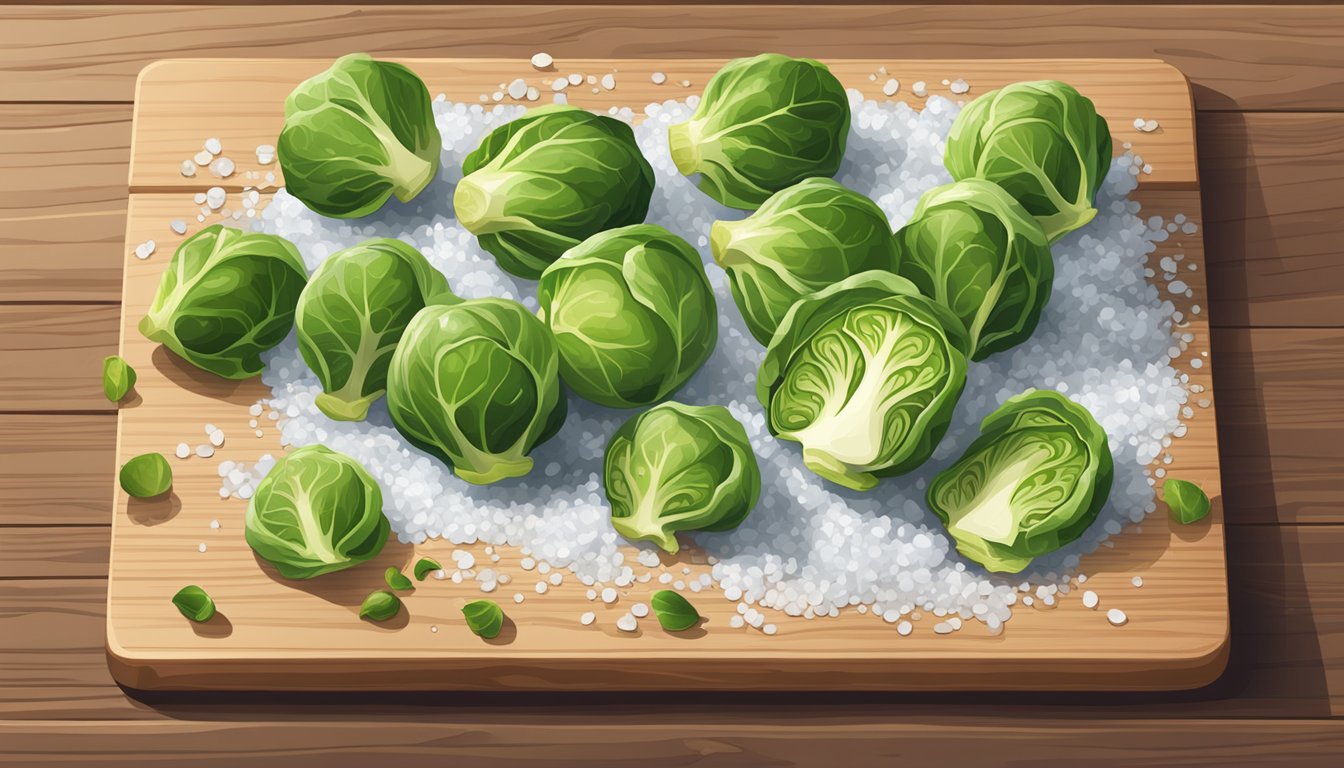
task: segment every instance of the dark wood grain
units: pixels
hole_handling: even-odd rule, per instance
[[[210,6],[0,9],[0,100],[128,100],[136,73],[149,61],[181,57],[332,57],[358,49],[377,54],[430,57],[515,56],[525,59],[543,47],[563,62],[564,56],[724,57],[770,49],[793,54],[857,58],[1158,57],[1180,68],[1192,81],[1200,109],[1344,109],[1343,47],[1338,44],[1338,12],[1323,6],[1276,6],[1268,23],[1265,8],[1247,7],[1006,6],[968,10],[932,5],[899,7],[831,6],[824,11],[760,7],[743,12],[730,6],[532,7],[260,6],[246,9]]]
[[[1344,114],[1263,114],[1205,113],[1197,118],[1205,241],[1212,322],[1217,326],[1344,326]]]
[[[0,104],[0,303],[12,301],[118,301],[120,296],[121,257],[126,209],[131,113],[130,105]]]
[[[0,416],[0,525],[110,525],[110,508],[114,477],[115,418],[111,413],[99,415],[50,415],[12,414]]]
[[[424,723],[380,722],[339,723],[315,721],[300,725],[260,722],[186,723],[20,723],[0,725],[0,757],[40,760],[43,765],[74,765],[71,753],[80,755],[79,765],[142,767],[166,754],[190,755],[192,766],[292,767],[297,759],[328,768],[364,768],[380,758],[398,766],[438,766],[455,763],[497,766],[639,765],[648,768],[680,766],[810,766],[830,764],[842,752],[847,765],[888,765],[899,759],[915,765],[934,764],[953,755],[965,765],[999,764],[1009,752],[1014,763],[1046,767],[1084,765],[1111,766],[1315,766],[1334,765],[1344,742],[1344,727],[1335,722],[1218,722],[1118,721],[1098,730],[1038,721],[987,722],[978,718],[926,719],[894,723],[864,717],[839,723],[809,718],[744,722],[651,723],[617,714],[599,723],[574,724],[568,716],[508,725],[482,724],[474,718]]]
[[[106,525],[87,526],[14,526],[0,527],[0,581],[7,579],[48,579],[101,578],[107,575],[110,533]]]
[[[0,358],[6,362],[0,368],[0,410],[27,412],[115,412],[115,406],[107,400],[102,390],[102,360],[117,351],[120,307],[116,305],[0,305]]]

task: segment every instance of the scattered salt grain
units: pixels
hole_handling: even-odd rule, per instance
[[[626,613],[617,620],[617,626],[621,631],[628,632],[632,632],[636,631],[638,624],[637,619],[629,613]]]
[[[600,594],[602,602],[606,604],[612,604],[616,602],[618,598],[618,593],[614,588],[608,587],[602,590]]]
[[[202,150],[193,156],[194,163],[199,166],[208,166],[212,161],[214,156],[209,152],[205,150]]]
[[[591,611],[581,613],[580,620],[581,625],[586,626],[592,625],[596,619],[596,614]]]
[[[681,87],[685,88],[689,88],[691,86],[691,82],[687,79],[683,79],[679,83]]]
[[[535,591],[539,594],[544,594],[548,591],[549,585],[544,581],[538,581],[535,586]]]
[[[921,80],[922,81],[917,81],[913,84],[912,89],[915,96],[924,97],[927,95],[927,86],[926,82]]]
[[[517,78],[508,84],[506,91],[509,97],[517,100],[521,100],[526,96],[528,87],[526,81],[521,78]]]
[[[525,599],[525,595],[522,593],[515,593],[513,597],[514,602],[518,604],[523,603]]]
[[[172,232],[180,235],[186,233],[187,225],[185,221],[180,219],[177,219],[170,221],[169,226]]]
[[[633,605],[630,610],[631,614],[638,618],[645,618],[649,613],[649,606],[646,604],[641,602]]]
[[[210,163],[209,168],[211,174],[218,178],[227,178],[233,174],[235,170],[235,162],[229,158],[221,156]]]
[[[204,150],[213,155],[219,155],[222,151],[222,142],[217,138],[212,137],[206,139],[203,145]]]
[[[606,90],[613,90],[615,87],[615,83],[614,74],[609,73],[602,76],[600,82],[601,87]]]
[[[653,72],[651,76],[651,82],[656,85],[662,85],[667,81],[667,77],[665,73],[661,72]]]
[[[180,163],[179,169],[180,175],[187,178],[195,177],[197,165],[191,160],[185,160]]]
[[[214,454],[214,447],[208,444],[202,444],[197,446],[196,451],[197,456],[204,458],[211,458]]]
[[[1134,587],[1138,588],[1143,586],[1144,582],[1143,578],[1137,575],[1131,578],[1131,582]]]
[[[179,443],[174,454],[181,459],[185,459],[189,457],[191,453],[191,447],[186,443]]]
[[[950,83],[950,89],[952,93],[959,95],[969,92],[970,86],[966,80],[959,78]]]
[[[540,92],[538,88],[534,86],[529,86],[526,91],[525,97],[527,101],[537,101],[540,96]]]
[[[212,530],[213,529],[219,530],[221,526],[219,520],[215,519],[210,521],[209,526]]]
[[[222,187],[214,186],[207,190],[204,201],[211,210],[219,210],[224,204],[227,197],[226,191]]]
[[[552,81],[551,86],[552,91],[557,92],[563,91],[568,86],[568,81],[564,78],[557,78]]]
[[[889,97],[894,96],[899,90],[899,80],[893,78],[886,81],[883,86],[882,89],[883,94]]]
[[[1127,623],[1128,617],[1124,611],[1116,608],[1108,610],[1106,615],[1108,622],[1115,626],[1121,626]]]
[[[209,433],[208,438],[211,445],[215,447],[223,447],[225,440],[225,435],[223,431],[219,429],[214,429]]]
[[[765,624],[762,628],[762,632],[766,635],[771,636],[775,635],[777,632],[777,627],[774,623]]]
[[[909,636],[913,630],[913,626],[911,622],[907,620],[902,620],[897,624],[896,629],[897,633],[902,636]]]
[[[1091,609],[1095,609],[1099,603],[1099,598],[1096,592],[1089,590],[1083,591],[1082,600],[1084,607]]]
[[[581,85],[584,81],[583,75],[579,73],[572,73],[567,76],[567,80],[570,85],[575,86]]]
[[[532,55],[531,60],[531,64],[535,69],[544,70],[551,68],[553,66],[554,60],[550,54],[543,52],[539,52]]]
[[[276,156],[276,150],[275,146],[267,144],[262,144],[255,147],[255,156],[258,164],[264,166],[272,164],[275,160]]]
[[[153,254],[156,248],[156,242],[151,239],[139,244],[134,250],[135,257],[141,260],[146,260]]]

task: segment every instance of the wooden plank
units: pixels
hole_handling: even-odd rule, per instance
[[[120,269],[132,108],[128,105],[0,104],[0,303],[11,301],[118,301],[120,293]]]
[[[110,531],[106,525],[90,526],[64,526],[0,527],[0,579],[38,579],[101,578],[106,576],[110,538]]]
[[[106,525],[110,483],[115,467],[115,419],[110,413],[102,415],[47,415],[11,414],[0,418],[0,525]]]
[[[0,723],[0,758],[56,765],[80,765],[141,767],[166,755],[181,755],[197,766],[289,767],[298,759],[332,768],[364,768],[372,760],[391,759],[399,766],[436,766],[455,761],[496,766],[568,766],[593,763],[625,764],[627,760],[649,768],[695,765],[718,766],[802,766],[827,764],[841,751],[850,765],[882,765],[896,757],[926,765],[946,758],[950,751],[967,764],[996,764],[1009,749],[1015,761],[1042,766],[1087,765],[1127,767],[1146,763],[1176,766],[1333,766],[1344,743],[1344,727],[1333,721],[1260,721],[1252,722],[1124,720],[1063,723],[1010,720],[991,722],[971,718],[919,719],[898,724],[866,718],[838,723],[810,713],[741,722],[665,722],[626,726],[633,717],[613,714],[600,721],[550,714],[539,722],[481,723],[482,717],[467,715],[444,722],[306,722],[300,726],[256,720],[245,722],[114,723]]]
[[[276,184],[284,183],[278,165],[258,167],[254,150],[259,144],[274,144],[283,122],[283,102],[295,85],[330,66],[330,60],[169,60],[146,67],[139,79],[130,182],[133,192],[196,191],[213,184],[232,190],[258,185],[268,171],[276,173]],[[1075,60],[949,61],[829,59],[827,64],[840,81],[874,99],[886,99],[881,90],[886,78],[869,79],[882,66],[908,86],[895,97],[921,109],[925,99],[912,95],[909,83],[928,81],[929,93],[957,99],[940,81],[961,76],[972,84],[968,99],[1016,80],[1045,79],[1067,72],[1069,79],[1095,102],[1099,112],[1107,117],[1115,144],[1133,142],[1154,171],[1143,179],[1147,189],[1192,189],[1197,179],[1189,89],[1182,73],[1157,60]],[[645,104],[695,94],[723,64],[722,60],[692,59],[670,62],[631,59],[605,60],[582,59],[565,62],[565,71],[599,76],[616,71],[617,89],[594,94],[588,86],[566,90],[571,105],[598,110],[622,105],[642,109]],[[551,99],[554,72],[537,72],[528,62],[508,59],[433,59],[404,61],[426,81],[431,93],[473,103],[500,89],[499,83],[521,78]],[[198,151],[208,136],[218,137],[239,169],[231,178],[219,180],[202,171],[195,180],[181,177],[179,165]],[[1132,123],[1138,115],[1158,120],[1163,129],[1154,133],[1139,132]],[[663,70],[670,82],[655,86],[649,78],[654,70]],[[509,103],[542,104],[506,98]]]
[[[113,412],[116,406],[108,402],[102,390],[101,376],[103,359],[117,351],[119,306],[111,305],[0,305],[0,355],[6,361],[0,372],[0,410],[61,412],[78,411]]]
[[[1220,432],[1232,436],[1222,442],[1223,475],[1228,498],[1236,500],[1237,518],[1244,522],[1344,522],[1344,501],[1339,492],[1340,467],[1344,465],[1344,397],[1337,383],[1344,374],[1344,329],[1258,329],[1250,333],[1221,331],[1213,338],[1214,353],[1221,362],[1218,378]]]
[[[523,699],[505,694],[475,694],[458,712],[490,711],[493,717],[524,708],[538,718],[552,718],[560,711],[600,717],[639,710],[652,721],[712,714],[711,720],[762,717],[775,713],[824,709],[831,718],[873,718],[894,722],[925,716],[972,715],[991,719],[1009,713],[1025,718],[1085,720],[1102,714],[1175,718],[1220,717],[1318,717],[1344,714],[1344,566],[1337,554],[1344,545],[1344,526],[1231,527],[1228,545],[1231,562],[1232,650],[1227,673],[1209,688],[1181,693],[1079,694],[989,694],[923,693],[916,695],[837,693],[716,694],[711,700],[696,692],[615,695],[529,694]],[[442,694],[403,692],[370,695],[232,694],[206,697],[190,694],[135,694],[144,701],[124,695],[111,680],[104,652],[105,579],[6,582],[0,600],[0,718],[154,719],[255,716],[258,707],[274,706],[274,713],[300,722],[313,715],[346,719],[367,718],[372,711],[400,720],[442,714],[446,703]]]
[[[961,11],[937,5],[898,7],[833,6],[822,13],[802,8],[741,11],[730,6],[700,6],[691,11],[668,4],[624,7],[463,7],[259,6],[246,11],[216,6],[73,8],[8,7],[0,11],[0,100],[130,100],[135,75],[149,62],[166,58],[197,56],[330,58],[358,49],[385,56],[507,56],[522,62],[543,45],[564,64],[567,57],[722,58],[768,50],[827,58],[1006,58],[1029,53],[1040,58],[1094,57],[1159,57],[1178,67],[1190,77],[1201,109],[1338,109],[1344,106],[1344,86],[1337,74],[1344,61],[1338,13],[1322,6],[1218,7],[1010,6]],[[244,30],[221,36],[219,29]]]
[[[1216,499],[1212,522],[1196,531],[1171,532],[1164,516],[1084,561],[1090,588],[1102,591],[1141,569],[1150,585],[1124,598],[1131,621],[1120,634],[1075,599],[1051,611],[1019,610],[1004,635],[992,638],[978,624],[951,637],[935,637],[925,625],[895,647],[891,626],[854,611],[824,622],[782,621],[776,637],[728,630],[732,601],[702,599],[707,629],[692,643],[652,630],[632,641],[606,622],[585,629],[574,618],[593,607],[573,580],[508,611],[519,629],[507,643],[486,647],[453,620],[462,601],[479,595],[472,584],[426,583],[416,594],[407,624],[392,631],[351,620],[353,609],[370,589],[367,575],[425,553],[443,561],[454,547],[441,541],[387,550],[373,565],[325,577],[315,596],[279,583],[257,566],[236,525],[243,505],[218,499],[217,463],[280,450],[273,429],[260,440],[234,437],[212,460],[175,463],[174,496],[158,504],[118,502],[114,515],[108,640],[116,678],[137,688],[551,688],[564,689],[735,688],[1176,688],[1202,684],[1222,668],[1227,629],[1226,590],[1213,409],[1192,417],[1169,470],[1200,483]],[[181,147],[212,124],[225,146],[254,146],[275,130],[247,126],[276,119],[275,105],[296,80],[325,62],[161,62],[142,77],[132,166],[148,179],[168,165],[170,193],[132,195],[127,244],[143,240],[169,217],[180,216],[186,195],[173,153],[148,162],[162,147]],[[1190,104],[1180,74],[1159,62],[887,62],[896,73],[978,72],[982,83],[1061,75],[1098,100],[1121,140],[1131,137],[1144,157],[1165,156],[1169,174],[1143,178],[1156,214],[1198,211]],[[147,307],[176,236],[159,240],[165,257],[127,260],[122,353],[139,371],[143,406],[120,412],[120,456],[165,449],[207,421],[238,435],[249,405],[266,393],[258,382],[227,382],[196,374],[136,334],[134,326]],[[500,62],[415,62],[432,83],[472,97],[482,88],[515,75]],[[219,626],[198,634],[165,600],[185,579],[203,585],[225,609]],[[1188,357],[1198,357],[1207,346],[1207,315],[1192,308],[1205,297],[1202,268],[1187,277],[1196,298],[1178,297],[1194,339]],[[834,62],[834,71],[850,86],[869,87],[878,62]],[[1159,116],[1165,132],[1148,136],[1118,129],[1141,107]],[[1152,258],[1183,247],[1188,262],[1203,267],[1198,234],[1171,239]],[[638,84],[646,64],[623,62],[583,63],[586,70],[620,72]],[[519,552],[505,548],[495,569],[525,583]],[[648,82],[605,97],[656,99],[659,89]],[[1193,384],[1209,388],[1210,367],[1184,363]],[[702,83],[717,63],[679,62]],[[704,571],[693,552],[656,570],[686,565]],[[626,588],[625,602],[647,599],[648,586]],[[306,637],[320,626],[326,642],[316,649]],[[210,519],[224,520],[223,531],[207,531]],[[1151,79],[1136,89],[1135,73]]]
[[[1210,294],[1215,324],[1270,326],[1344,326],[1344,206],[1338,193],[1344,188],[1344,114],[1224,114],[1200,115],[1198,122],[1209,268]]]

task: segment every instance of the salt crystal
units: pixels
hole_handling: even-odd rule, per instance
[[[526,96],[528,87],[526,81],[521,78],[518,78],[509,83],[506,90],[509,97],[517,100],[521,100]]]
[[[213,155],[219,155],[222,151],[222,142],[217,138],[212,137],[205,140],[203,146],[204,150]]]
[[[1137,575],[1133,577],[1132,576],[1131,581],[1132,585],[1137,588],[1143,586],[1144,582],[1143,578]]]
[[[580,615],[580,623],[584,626],[592,625],[596,621],[596,616],[595,612],[589,611]]]
[[[609,73],[602,76],[600,84],[603,89],[612,90],[615,88],[615,80],[612,74]]]
[[[969,92],[970,86],[966,80],[959,78],[950,83],[950,89],[952,93],[960,95]]]
[[[889,97],[893,96],[899,91],[899,80],[893,78],[886,81],[883,86],[882,89],[883,94]]]
[[[208,189],[205,196],[205,202],[211,210],[219,210],[224,204],[227,197],[226,191],[220,187],[216,186]]]
[[[1121,626],[1127,623],[1128,618],[1125,612],[1114,607],[1113,609],[1108,610],[1106,615],[1108,622],[1115,626]]]
[[[180,219],[177,219],[170,221],[169,226],[173,232],[180,235],[185,233],[187,228],[186,222]]]
[[[212,162],[214,155],[205,150],[200,150],[193,158],[194,163],[198,166],[207,166]]]
[[[618,597],[617,591],[614,588],[608,587],[601,590],[601,598],[604,603],[609,604],[615,603]]]
[[[1083,591],[1082,600],[1084,607],[1091,609],[1096,608],[1099,603],[1099,597],[1096,592],[1089,590]]]
[[[926,82],[921,80],[922,81],[917,81],[912,85],[913,94],[919,97],[923,97],[927,95],[927,86]]]
[[[211,174],[219,178],[226,178],[232,175],[235,170],[235,164],[230,158],[221,156],[210,163],[209,168]]]
[[[180,175],[187,178],[195,177],[197,165],[191,160],[183,160],[179,167]]]
[[[643,602],[632,605],[630,611],[636,618],[645,618],[649,613],[649,606]]]
[[[637,619],[632,615],[628,613],[619,618],[617,622],[618,629],[625,632],[632,632],[636,631],[638,624]]]
[[[267,144],[262,144],[255,147],[255,155],[258,164],[263,166],[272,164],[275,160],[276,156],[276,150],[275,146]]]
[[[667,81],[667,77],[665,73],[661,72],[653,72],[651,76],[651,82],[656,85],[662,85]]]
[[[134,255],[141,260],[146,260],[153,254],[156,248],[156,242],[151,239],[139,244],[134,250]]]
[[[191,447],[186,443],[179,443],[174,454],[181,459],[185,459],[189,457],[191,453]]]
[[[545,70],[553,67],[554,59],[550,54],[543,52],[539,52],[532,55],[531,59],[531,63],[533,67],[539,70]]]

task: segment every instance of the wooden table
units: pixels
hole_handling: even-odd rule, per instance
[[[664,765],[773,765],[853,763],[1050,764],[1333,764],[1344,750],[1344,525],[1344,118],[1344,11],[1326,6],[942,6],[794,8],[654,7],[533,8],[269,6],[170,6],[0,7],[0,764],[211,765],[505,765],[528,762]],[[116,347],[132,89],[138,69],[155,59],[186,56],[329,57],[353,50],[401,56],[527,56],[542,48],[557,56],[729,56],[765,49],[824,57],[923,58],[1053,56],[1161,57],[1185,71],[1195,88],[1228,531],[1233,634],[1230,670],[1210,688],[1182,694],[954,695],[841,694],[699,695],[694,694],[130,695],[111,682],[103,652],[105,583],[113,461],[114,411],[100,391],[100,361]]]

